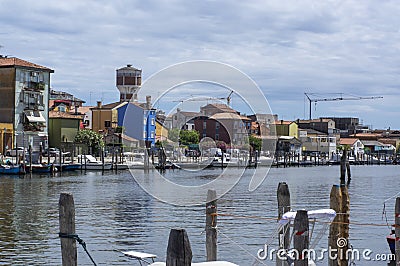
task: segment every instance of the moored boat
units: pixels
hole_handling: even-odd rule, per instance
[[[82,162],[82,168],[85,170],[111,170],[112,168],[112,163],[102,163],[102,162],[97,160],[94,156],[90,155],[85,155],[85,159],[84,157],[85,162]]]
[[[81,169],[81,164],[78,164],[70,163],[68,164],[62,164],[62,171],[72,171]],[[83,165],[82,168],[83,170]]]
[[[11,175],[25,174],[24,169],[21,165],[15,165],[1,164],[0,167],[0,174]]]
[[[32,166],[31,166],[28,164],[26,164],[25,167],[25,171],[26,173],[30,173],[31,172],[30,170],[32,169],[32,173],[49,173],[53,172],[53,164],[32,164]]]

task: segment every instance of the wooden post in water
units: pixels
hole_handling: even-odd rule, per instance
[[[207,261],[217,261],[217,232],[216,228],[217,224],[217,195],[215,190],[208,190],[207,196],[206,209],[206,229],[205,227],[206,235],[206,249]]]
[[[192,253],[190,244],[188,236],[185,229],[171,229],[168,242],[166,262],[166,266],[191,266],[192,257]]]
[[[347,250],[349,249],[348,245],[349,241],[348,242],[349,237],[350,205],[350,200],[348,191],[348,187],[346,185],[342,185],[341,184],[340,189],[342,195],[341,206],[341,213],[339,218],[340,224],[339,223],[340,229],[339,227],[340,238],[343,238],[342,239],[339,244],[341,244],[338,251],[339,253],[339,265],[348,265],[347,256]]]
[[[59,225],[61,234],[75,234],[75,211],[74,204],[73,195],[68,193],[61,193],[59,200]],[[61,243],[62,263],[63,266],[77,266],[77,254],[76,243],[75,239],[71,238],[60,238]]]
[[[87,169],[87,163],[86,152],[84,155],[84,160],[85,172]]]
[[[290,194],[288,186],[285,182],[280,182],[278,185],[277,191],[278,213],[278,219],[281,219],[282,215],[287,212],[290,211]],[[287,249],[289,248],[290,234],[290,225],[288,224],[283,227],[283,229],[279,232],[278,233],[279,235],[278,239],[279,243],[279,249]],[[287,260],[280,260],[280,255],[279,257],[277,253],[276,260],[276,265],[279,266],[287,266],[289,265]]]
[[[329,257],[329,266],[335,266],[339,265],[338,259],[333,258],[337,258],[338,252],[337,253],[338,246],[337,244],[340,232],[340,215],[337,215],[330,226],[330,228],[328,240],[328,247],[331,251],[331,255],[333,255]],[[339,185],[333,185],[330,194],[330,208],[336,211],[336,213],[341,213],[342,197],[342,193]],[[336,249],[336,252],[332,251]]]
[[[104,151],[105,150],[101,149],[101,157],[102,169],[102,173],[104,173]]]
[[[309,224],[308,215],[306,210],[298,210],[294,222],[294,248],[297,252],[296,257],[294,262],[294,266],[308,266],[308,253],[305,251],[309,249]]]
[[[347,149],[345,148],[344,147],[343,152],[340,162],[340,180],[344,182],[346,173],[346,169],[347,153]]]
[[[39,163],[42,164],[42,152],[43,152],[41,143],[40,142],[39,149]]]
[[[32,174],[32,146],[33,145],[29,144],[29,151],[28,149],[29,153],[29,166],[30,174]],[[16,156],[18,156],[18,150],[16,150]],[[23,156],[25,156],[24,154]]]
[[[60,146],[59,149],[59,172],[62,172],[62,151]]]
[[[400,197],[398,197],[396,198],[395,209],[395,240],[396,238],[395,245],[395,251],[396,265],[400,265]]]

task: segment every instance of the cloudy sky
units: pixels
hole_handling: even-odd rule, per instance
[[[115,86],[115,70],[128,64],[143,69],[144,79],[173,64],[191,60],[211,60],[232,65],[245,73],[255,81],[264,93],[274,113],[279,114],[280,118],[291,120],[308,116],[308,104],[305,100],[304,92],[318,93],[320,98],[333,98],[338,96],[329,93],[343,93],[359,96],[383,96],[383,99],[371,100],[320,102],[313,108],[313,117],[324,116],[359,116],[366,125],[371,125],[375,128],[400,128],[398,105],[400,101],[399,79],[400,61],[400,6],[397,1],[211,1],[101,1],[46,1],[0,0],[0,54],[14,56],[55,69],[52,77],[52,89],[68,91],[92,104],[101,99],[105,102],[118,101],[118,92]]]

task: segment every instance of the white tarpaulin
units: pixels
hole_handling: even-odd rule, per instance
[[[308,217],[310,219],[322,219],[327,220],[331,223],[336,216],[336,212],[332,209],[321,209],[317,210],[307,211]],[[280,225],[284,225],[294,220],[296,216],[296,212],[292,211],[283,214],[281,219],[279,222]]]

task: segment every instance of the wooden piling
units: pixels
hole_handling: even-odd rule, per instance
[[[101,149],[101,158],[102,168],[102,172],[103,174],[105,169],[104,168],[105,164],[104,159],[104,151],[105,150]]]
[[[396,198],[395,209],[395,240],[396,238],[395,245],[395,249],[396,265],[400,265],[400,197],[398,197]]]
[[[342,238],[342,243],[344,243],[343,247],[339,247],[339,265],[348,265],[347,256],[346,257],[348,248],[349,249],[348,245],[349,241],[348,242],[349,237],[350,205],[350,200],[348,191],[348,187],[346,185],[342,185],[341,184],[340,189],[342,195],[341,206],[341,213],[339,219],[340,223],[339,226],[339,230],[340,238]]]
[[[190,244],[188,236],[185,229],[171,229],[168,242],[166,262],[166,266],[191,266],[192,257],[192,253]]]
[[[309,224],[308,215],[306,210],[298,210],[294,222],[294,249],[297,252],[296,257],[294,262],[294,266],[308,266],[308,255],[306,251],[309,249]]]
[[[42,145],[39,145],[39,163],[42,164],[42,151],[43,153]]]
[[[290,211],[290,194],[288,186],[286,182],[280,182],[278,185],[277,191],[278,213],[278,220],[281,219],[282,215],[287,212]],[[289,248],[290,236],[290,228],[289,224],[288,224],[284,226],[284,228],[278,233],[279,235],[278,239],[279,243],[279,249],[287,249]],[[285,260],[281,260],[277,253],[276,260],[276,265],[279,266],[287,266],[289,265],[287,261]]]
[[[75,233],[75,209],[74,204],[73,195],[68,193],[61,193],[59,200],[59,221],[60,233],[70,235]],[[61,243],[62,263],[63,266],[77,266],[77,254],[76,243],[75,239],[71,238],[60,238]]]
[[[62,151],[60,146],[59,151],[59,172],[62,172]]]
[[[345,149],[344,147],[343,152],[340,162],[340,180],[345,180],[346,170],[347,153],[346,147]]]
[[[337,215],[330,226],[330,229],[328,239],[328,248],[330,248],[332,256],[330,256],[329,261],[329,266],[338,266],[339,264],[337,257],[338,253],[338,251],[337,253],[338,246],[337,244],[340,232],[340,219],[339,215]],[[333,185],[330,194],[330,208],[336,211],[336,213],[341,213],[342,197],[342,193],[339,185]]]
[[[28,151],[29,155],[29,169],[31,175],[32,173],[32,146],[30,143],[29,145]],[[16,156],[18,156],[18,150],[16,150]],[[23,156],[25,156],[24,154]]]
[[[217,232],[216,228],[217,224],[217,195],[215,190],[208,190],[207,196],[206,209],[206,225],[205,229],[206,233],[206,249],[207,261],[217,261]]]

